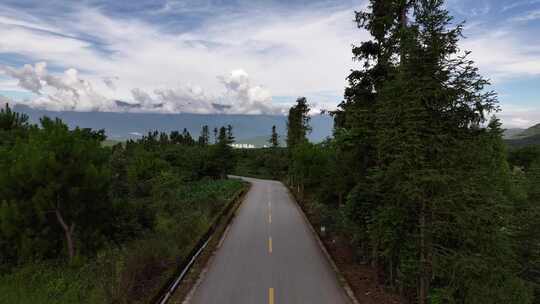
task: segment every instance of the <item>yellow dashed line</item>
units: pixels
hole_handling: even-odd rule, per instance
[[[269,288],[269,295],[268,293],[269,304],[274,304],[274,288]]]
[[[272,239],[270,236],[268,242],[269,253],[272,253]]]

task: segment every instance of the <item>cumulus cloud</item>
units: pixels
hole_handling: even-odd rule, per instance
[[[244,70],[238,69],[239,70],[234,70],[228,75],[218,77],[227,89],[227,99],[235,101],[232,109],[239,112],[244,112],[250,114],[281,114],[283,110],[272,106],[272,96],[269,90],[258,85],[254,86],[250,83],[249,75]]]
[[[0,72],[4,73],[8,76],[18,80],[18,84],[21,88],[29,90],[38,96],[27,101],[28,105],[33,107],[61,111],[67,110],[86,111],[102,110],[104,111],[114,109],[114,104],[105,97],[94,90],[93,86],[91,82],[81,78],[78,71],[73,68],[66,69],[61,76],[52,75],[48,71],[46,62],[39,62],[33,65],[26,64],[21,68],[17,68],[6,66],[0,66]]]
[[[115,90],[117,89],[116,84],[115,82],[119,80],[119,77],[103,77],[102,79],[104,84],[110,89],[114,91]]]
[[[37,94],[41,94],[42,85],[41,80],[43,76],[43,71],[46,65],[47,64],[42,63],[38,63],[34,66],[27,64],[22,67],[23,68],[17,69],[12,67],[6,66],[0,66],[0,72],[2,72],[9,76],[18,80],[18,85],[22,88],[29,90]]]
[[[283,113],[283,109],[272,105],[272,95],[268,90],[260,86],[252,86],[249,76],[244,70],[234,70],[230,74],[218,77],[225,90],[220,94],[211,94],[200,86],[189,84],[181,85],[171,88],[167,87],[157,88],[150,93],[140,88],[131,89],[131,100],[122,101],[102,95],[95,90],[92,82],[82,78],[76,69],[69,68],[60,76],[49,73],[46,62],[40,62],[33,65],[27,64],[20,68],[1,66],[0,71],[8,76],[18,80],[19,87],[35,92],[38,96],[25,102],[29,106],[43,109],[59,111],[119,111],[142,112],[177,113],[185,112],[206,114],[213,113],[242,114],[274,114]]]
[[[163,88],[155,89],[152,95],[138,87],[131,90],[134,101],[139,105],[141,110],[150,111],[157,111],[169,113],[175,113],[184,112],[205,114],[212,113],[239,114],[280,114],[284,113],[284,108],[272,105],[272,95],[268,90],[260,86],[252,86],[248,73],[243,70],[234,70],[227,75],[217,77],[224,86],[225,90],[222,94],[210,94],[199,86],[189,84],[172,88]]]
[[[46,60],[51,66],[67,68],[71,67],[84,72],[86,79],[92,79],[94,90],[111,98],[128,101],[134,99],[132,88],[139,88],[147,92],[152,99],[173,98],[197,99],[214,97],[213,104],[199,111],[211,111],[210,106],[221,111],[234,111],[230,96],[240,96],[233,104],[243,108],[237,111],[255,113],[268,110],[268,91],[277,96],[292,96],[305,95],[315,91],[333,91],[340,96],[346,83],[345,76],[354,65],[351,59],[350,43],[368,38],[367,32],[358,30],[352,21],[354,9],[360,8],[364,0],[358,0],[358,6],[351,3],[322,10],[318,7],[306,6],[304,10],[283,12],[272,10],[238,10],[234,18],[212,6],[214,17],[192,28],[173,29],[169,27],[165,30],[159,22],[153,23],[131,16],[124,18],[112,18],[99,9],[80,5],[73,7],[53,22],[39,16],[12,13],[9,17],[9,27],[0,27],[0,52],[14,53],[33,60]],[[216,80],[216,75],[221,75],[240,67],[250,72],[250,78],[265,86],[252,85],[250,90],[237,91],[222,86],[235,83],[230,75],[223,76],[226,82]],[[204,89],[205,97],[198,96],[191,88],[177,88],[179,84],[194,83]],[[120,79],[103,79],[112,74]],[[158,87],[161,91],[158,97],[155,91]],[[182,103],[182,109],[190,108]],[[292,97],[289,104],[295,101]]]

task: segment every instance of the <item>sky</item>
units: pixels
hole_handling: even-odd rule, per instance
[[[101,0],[68,1],[54,0],[0,0],[0,102],[19,103],[38,108],[60,111],[117,111],[179,113],[284,114],[298,96],[306,96],[316,111],[335,109],[342,99],[347,76],[351,69],[359,69],[361,64],[352,60],[351,45],[370,39],[369,35],[353,23],[354,11],[366,8],[366,0],[133,0],[129,1]],[[540,0],[448,0],[445,4],[457,22],[465,21],[464,39],[459,43],[462,50],[469,50],[482,75],[491,80],[491,89],[497,91],[502,111],[498,114],[506,128],[527,127],[540,122]]]

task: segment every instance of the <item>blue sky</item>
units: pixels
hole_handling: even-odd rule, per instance
[[[307,96],[317,109],[333,109],[341,100],[348,70],[360,67],[351,60],[351,45],[370,38],[365,32],[356,28],[352,21],[354,10],[365,9],[366,2],[362,0],[145,0],[134,1],[92,0],[82,1],[0,0],[0,100],[14,101],[52,110],[103,111],[124,111],[115,100],[132,103],[131,111],[211,113],[216,112],[257,114],[266,113],[283,113],[297,96]],[[457,21],[466,21],[465,38],[461,43],[462,48],[470,51],[482,74],[493,81],[492,88],[498,92],[502,110],[499,114],[506,127],[527,127],[540,121],[540,0],[449,0],[446,5]]]

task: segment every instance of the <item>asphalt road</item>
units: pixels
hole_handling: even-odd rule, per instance
[[[208,265],[208,269],[189,302],[195,304],[253,304],[257,303],[280,304],[290,303],[315,304],[334,304],[349,303],[343,289],[339,284],[336,276],[295,202],[291,200],[287,189],[281,182],[244,178],[252,183],[252,186],[218,249],[214,258]]]

